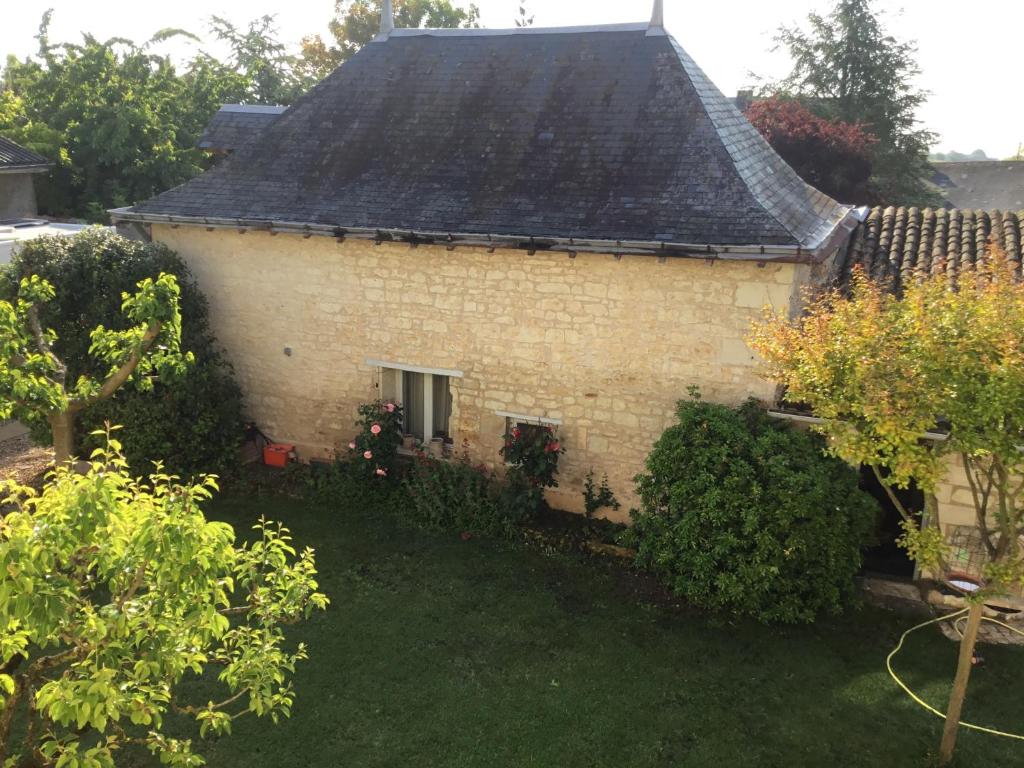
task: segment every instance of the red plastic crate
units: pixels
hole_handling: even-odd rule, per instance
[[[263,450],[263,460],[265,465],[276,467],[286,467],[290,457],[296,446],[290,444],[268,443]]]

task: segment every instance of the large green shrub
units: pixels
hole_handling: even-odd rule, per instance
[[[678,403],[678,423],[667,428],[647,458],[647,472],[636,477],[642,508],[632,512],[635,524],[627,536],[638,550],[637,562],[659,574],[675,592],[695,605],[751,616],[767,622],[808,622],[821,612],[838,612],[851,592],[861,561],[861,550],[873,530],[878,510],[874,500],[858,489],[858,475],[844,462],[824,455],[820,438],[769,418],[753,400],[736,410],[694,399]]]
[[[166,273],[176,276],[179,285],[182,322],[181,349],[195,356],[195,364],[173,383],[156,382],[150,391],[124,386],[114,397],[82,412],[79,422],[79,452],[86,456],[96,445],[88,436],[106,421],[124,426],[121,437],[129,463],[142,471],[152,459],[161,458],[169,471],[186,475],[202,472],[225,472],[236,460],[242,430],[241,396],[229,366],[218,349],[209,324],[207,304],[182,260],[163,244],[132,241],[105,229],[93,228],[73,237],[43,237],[26,242],[0,276],[0,300],[14,297],[20,278],[38,274],[54,286],[57,298],[42,308],[42,324],[56,331],[55,351],[68,367],[68,381],[73,382],[89,366],[90,331],[98,325],[114,329],[123,329],[125,320],[121,310],[122,292],[132,293],[139,281]],[[41,442],[49,443],[46,425],[38,425],[33,434]]]

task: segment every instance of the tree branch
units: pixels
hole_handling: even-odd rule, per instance
[[[967,453],[962,453],[961,458],[972,495],[976,512],[976,523],[982,535],[982,539],[990,558],[994,558],[996,554],[996,548],[987,525],[987,509],[992,486],[992,472],[991,467],[987,474],[987,483],[983,492],[979,489],[982,484],[980,477],[975,476],[975,470],[971,459]]]
[[[876,478],[885,491],[889,499],[895,507],[903,519],[907,522],[914,523],[913,517],[897,497],[892,489],[886,482],[882,476],[879,468],[875,465],[870,466]]]
[[[26,315],[29,327],[39,350],[50,359],[56,371],[58,383],[64,386],[66,381],[67,369],[63,362],[56,356],[46,338],[38,315],[38,311],[36,305],[32,305],[28,307]]]
[[[72,400],[69,404],[68,410],[73,413],[81,410],[103,399],[110,397],[128,380],[159,335],[162,328],[162,321],[156,321],[147,328],[139,346],[121,366],[102,383],[99,393],[88,398]]]

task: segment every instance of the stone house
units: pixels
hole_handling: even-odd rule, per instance
[[[5,138],[0,137],[0,222],[11,221],[34,217],[37,213],[36,197],[33,180],[35,174],[48,172],[52,164],[47,159]]]
[[[296,444],[301,458],[327,458],[351,439],[357,404],[380,397],[403,401],[410,431],[422,438],[442,436],[476,460],[497,466],[505,433],[515,424],[551,424],[567,450],[550,503],[572,511],[582,509],[581,487],[588,470],[605,474],[628,510],[635,475],[692,384],[714,401],[737,403],[752,396],[773,404],[779,396],[743,339],[764,306],[797,312],[803,287],[842,278],[857,261],[879,274],[930,268],[950,249],[975,259],[982,233],[1009,231],[1019,260],[1021,222],[1017,217],[941,212],[946,228],[924,237],[920,212],[851,210],[807,185],[789,168],[665,30],[657,2],[651,23],[599,27],[449,30],[393,29],[386,15],[379,37],[204,175],[150,200],[111,213],[119,225],[165,243],[183,256],[210,300],[211,318],[236,370],[251,416],[274,439]]]

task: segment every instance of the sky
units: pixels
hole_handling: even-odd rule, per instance
[[[1020,31],[1024,26],[1024,0],[976,0],[966,3],[949,0],[877,0],[890,32],[900,39],[917,41],[922,72],[918,85],[932,95],[918,115],[925,126],[940,135],[932,151],[967,153],[980,148],[993,158],[1012,156],[1024,140],[1024,102],[1019,97],[1024,80],[1020,54]],[[0,30],[0,55],[28,56],[36,49],[35,34],[44,9],[54,7],[51,41],[78,40],[84,31],[101,38],[120,36],[143,42],[159,29],[177,26],[205,36],[209,15],[218,14],[239,25],[263,14],[275,14],[282,40],[296,44],[305,34],[325,33],[335,0],[92,0],[4,0]],[[785,74],[788,69],[785,53],[771,51],[773,34],[780,24],[800,23],[811,11],[823,11],[830,3],[822,0],[665,0],[665,26],[727,96],[752,83],[751,72],[771,78]],[[641,21],[650,18],[651,0],[525,0],[537,27]],[[483,27],[512,27],[519,0],[477,0]],[[164,44],[170,54],[187,58],[189,42]]]

